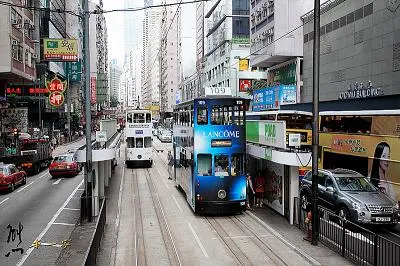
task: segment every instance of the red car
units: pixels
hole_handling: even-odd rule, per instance
[[[78,175],[81,169],[76,159],[74,154],[63,154],[65,155],[60,155],[55,157],[49,168],[49,172],[52,177],[74,176]]]
[[[26,184],[26,179],[27,175],[25,171],[19,170],[15,165],[11,164],[4,164],[0,163],[0,191],[8,190],[9,191],[14,191],[16,186],[18,185],[22,185]]]

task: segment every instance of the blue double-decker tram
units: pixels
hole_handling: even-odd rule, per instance
[[[215,97],[200,98],[177,105],[174,110],[173,140],[174,158],[174,176],[176,184],[186,193],[187,201],[195,213],[215,213],[240,212],[245,211],[246,191],[245,166],[246,145],[245,124],[245,100],[241,98],[225,97]]]

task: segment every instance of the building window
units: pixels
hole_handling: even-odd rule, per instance
[[[25,50],[25,65],[30,66],[29,61],[30,63],[29,58],[29,54],[28,50]]]
[[[18,22],[16,22],[17,18],[17,13],[15,9],[11,8],[11,14],[10,19],[11,17],[11,23],[13,24]]]
[[[18,61],[23,62],[23,47],[20,45],[18,45],[18,54],[17,59]]]
[[[12,58],[17,60],[18,58],[18,45],[16,45],[12,44]],[[14,42],[17,41],[13,39],[12,41]]]
[[[249,38],[250,36],[250,29],[249,18],[247,17],[233,17],[232,20],[232,33],[234,38],[236,37],[240,37]]]

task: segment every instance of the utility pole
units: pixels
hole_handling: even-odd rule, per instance
[[[318,160],[319,136],[319,84],[320,50],[320,0],[314,0],[314,28],[313,51],[313,113],[312,148],[312,238],[311,242],[313,246],[318,244],[318,225],[319,221],[318,208]]]
[[[84,59],[85,81],[85,103],[86,125],[86,163],[84,177],[87,213],[89,223],[92,219],[92,209],[87,207],[93,204],[89,204],[89,200],[92,200],[91,196],[92,194],[92,159],[91,136],[91,116],[90,77],[90,63],[89,40],[89,20],[90,16],[89,11],[89,4],[88,0],[83,0],[84,10]]]
[[[67,113],[67,119],[68,131],[67,129],[68,135],[68,141],[71,141],[71,113],[70,115],[71,110],[70,95],[71,91],[70,80],[70,75],[68,67],[67,68],[67,96],[66,94],[67,100],[67,109],[66,107]],[[67,62],[66,64],[72,64]]]

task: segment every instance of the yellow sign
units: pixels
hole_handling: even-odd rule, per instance
[[[43,39],[44,56],[44,60],[53,61],[78,61],[78,43],[76,39]]]
[[[249,67],[249,59],[240,59],[239,62],[239,71],[248,71]]]
[[[41,245],[41,241],[39,240],[35,240],[32,245],[32,247],[36,248],[37,250]]]

